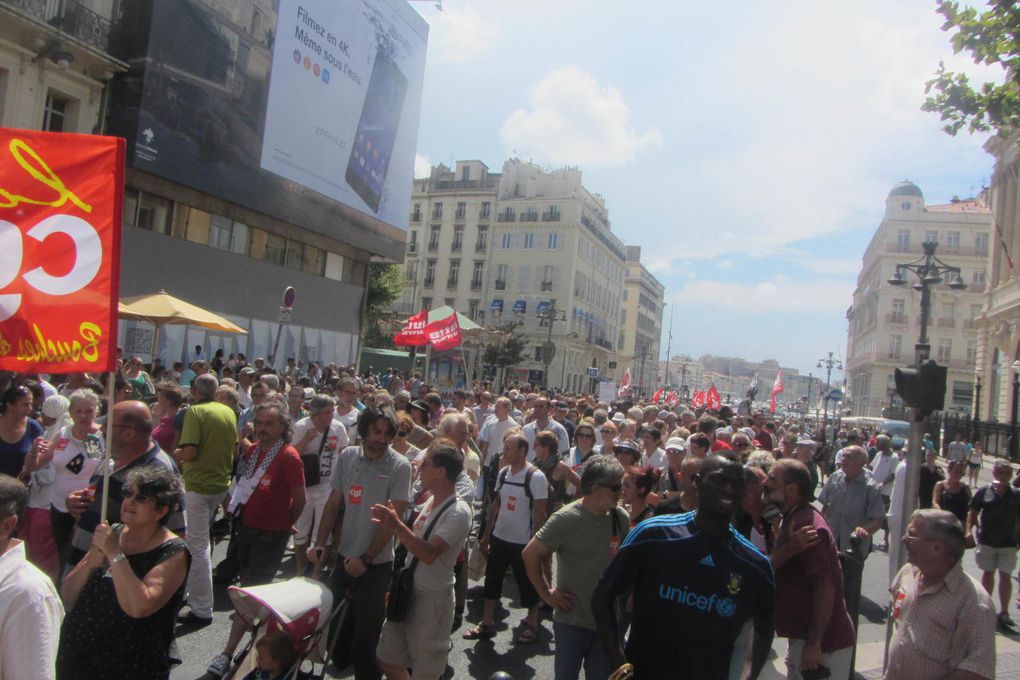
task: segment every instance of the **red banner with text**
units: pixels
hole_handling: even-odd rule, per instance
[[[462,339],[460,328],[456,313],[452,313],[449,317],[435,321],[429,324],[426,329],[429,343],[435,351],[442,351],[455,348],[461,345]]]
[[[120,236],[124,173],[124,140],[112,137],[32,131],[0,128],[0,370],[27,372],[104,372],[115,367],[120,257]]]
[[[424,308],[421,312],[409,318],[403,327],[394,337],[393,342],[395,346],[408,346],[412,347],[425,346],[428,344],[428,337],[426,333],[426,326],[428,322],[428,310]]]

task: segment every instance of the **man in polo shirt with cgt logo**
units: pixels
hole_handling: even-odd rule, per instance
[[[324,508],[315,542],[308,548],[307,557],[312,564],[319,564],[327,541],[338,517],[342,513],[338,562],[332,573],[331,588],[336,602],[351,590],[351,615],[357,623],[350,644],[350,658],[354,666],[356,680],[378,680],[381,675],[375,652],[385,616],[385,599],[389,586],[394,556],[393,533],[372,522],[371,507],[391,503],[396,514],[402,518],[410,498],[411,466],[408,460],[390,446],[398,427],[396,415],[391,408],[366,407],[359,418],[357,430],[361,445],[346,448],[341,454],[331,478],[332,490]],[[347,650],[334,648],[331,652],[335,665],[340,668],[340,659],[348,657]]]

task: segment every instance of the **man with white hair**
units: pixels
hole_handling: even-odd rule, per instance
[[[178,447],[173,453],[174,459],[182,466],[185,491],[186,519],[188,529],[186,539],[192,558],[187,587],[190,611],[179,618],[182,623],[205,626],[211,623],[213,601],[209,530],[213,516],[225,497],[230,484],[235,451],[238,440],[237,417],[232,408],[213,400],[219,383],[214,374],[204,374],[195,378],[191,387],[192,395],[197,401],[186,411]]]
[[[903,541],[910,562],[902,568],[890,587],[892,598],[890,609],[894,628],[884,680],[911,680],[915,678],[965,678],[990,680],[995,677],[995,609],[991,598],[974,579],[963,571],[961,560],[965,550],[965,535],[957,518],[945,510],[925,509],[914,512]]]

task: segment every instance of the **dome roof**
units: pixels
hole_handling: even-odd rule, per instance
[[[905,196],[915,197],[923,199],[923,194],[920,188],[916,185],[908,180],[905,180],[895,185],[890,191],[887,198]]]

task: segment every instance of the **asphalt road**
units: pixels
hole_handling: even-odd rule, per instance
[[[447,677],[486,679],[495,671],[506,671],[516,680],[553,678],[553,651],[551,623],[547,615],[543,620],[539,638],[534,644],[523,646],[513,645],[511,631],[525,614],[515,603],[516,588],[512,576],[508,571],[502,604],[496,616],[497,637],[491,640],[474,642],[461,639],[461,633],[481,618],[481,582],[472,582],[464,625],[452,638],[453,646],[448,662]],[[866,561],[863,577],[858,642],[858,671],[866,672],[881,668],[883,643],[886,633],[885,609],[889,576],[888,556],[883,552],[873,551]],[[196,680],[204,675],[207,664],[220,651],[227,637],[231,609],[223,587],[217,585],[213,625],[197,630],[178,627],[178,643],[184,662],[173,671],[171,680]],[[785,641],[777,638],[774,647],[775,655],[761,677],[770,679],[785,677]],[[979,578],[972,551],[968,551],[964,559],[967,572]],[[294,573],[289,552],[281,571],[281,578]],[[213,564],[224,558],[226,542],[216,545]],[[351,678],[351,671],[339,674],[330,666],[326,673],[326,678]],[[990,465],[986,465],[981,477],[982,484],[991,481]],[[1020,640],[1017,635],[1005,636],[999,631],[997,638]],[[1013,619],[1020,619],[1013,604]]]

